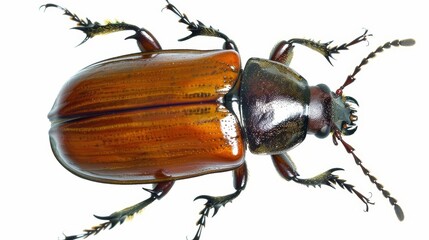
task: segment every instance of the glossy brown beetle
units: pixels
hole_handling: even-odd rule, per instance
[[[52,126],[50,132],[51,146],[56,157],[62,165],[76,175],[93,181],[120,184],[155,183],[155,188],[146,190],[152,194],[148,199],[105,217],[96,217],[106,221],[79,235],[67,236],[66,239],[85,238],[109,227],[113,227],[168,193],[176,180],[212,173],[233,170],[235,193],[217,197],[203,195],[196,198],[208,200],[197,223],[198,229],[194,239],[199,239],[211,208],[216,213],[220,207],[236,198],[246,186],[247,172],[244,156],[246,146],[253,153],[271,155],[274,165],[282,177],[309,186],[336,184],[353,193],[367,205],[371,202],[351,185],[332,173],[341,169],[335,168],[309,179],[299,178],[294,164],[286,152],[303,141],[308,132],[324,139],[331,132],[335,144],[340,141],[369,178],[392,204],[399,219],[403,221],[404,215],[396,201],[369,172],[354,153],[354,149],[342,139],[342,135],[352,135],[356,129],[356,99],[343,95],[343,89],[355,80],[355,76],[368,61],[378,53],[393,46],[409,46],[415,44],[413,39],[388,42],[367,56],[334,94],[325,84],[310,87],[305,79],[288,66],[291,60],[294,44],[300,44],[322,53],[329,62],[332,55],[367,39],[367,32],[348,43],[335,47],[305,39],[294,39],[280,42],[272,51],[269,59],[251,58],[242,69],[236,44],[224,34],[199,22],[192,22],[169,2],[166,8],[174,12],[192,33],[182,41],[197,36],[211,36],[225,39],[224,50],[201,51],[197,50],[163,50],[154,36],[145,29],[122,22],[113,22],[103,25],[79,18],[66,9],[54,4],[48,4],[43,7],[58,7],[79,24],[74,28],[83,31],[87,35],[83,42],[97,35],[132,29],[136,34],[129,37],[136,39],[141,52],[105,60],[86,67],[73,77],[61,91],[49,115]]]

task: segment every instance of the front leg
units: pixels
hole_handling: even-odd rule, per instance
[[[332,173],[344,169],[338,168],[333,168],[311,178],[298,178],[299,175],[296,169],[296,167],[291,158],[285,153],[277,155],[272,155],[273,164],[280,175],[285,179],[289,181],[292,180],[295,182],[308,186],[319,186],[324,185],[329,186],[333,188],[335,184],[339,186],[344,189],[348,190],[350,193],[354,193],[361,201],[365,203],[366,207],[366,212],[368,209],[368,204],[373,204],[369,199],[355,189],[353,185],[346,183],[345,184],[346,180],[340,179],[337,175],[333,175]]]
[[[284,64],[289,65],[292,58],[292,52],[294,44],[299,44],[309,48],[323,55],[332,66],[331,60],[333,54],[337,54],[343,50],[348,50],[348,47],[356,44],[363,41],[366,41],[368,36],[372,36],[367,34],[367,29],[363,34],[348,43],[345,43],[338,46],[332,47],[328,46],[333,42],[331,41],[324,43],[319,42],[321,41],[315,41],[307,39],[298,38],[294,38],[286,41],[284,40],[278,43],[273,49],[270,56],[270,59],[276,61],[280,62]]]

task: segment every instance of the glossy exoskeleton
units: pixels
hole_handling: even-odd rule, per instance
[[[57,7],[78,24],[75,28],[85,33],[86,37],[82,43],[95,36],[118,31],[131,30],[136,32],[130,38],[136,39],[141,52],[108,59],[88,66],[72,77],[59,94],[49,115],[52,126],[49,133],[52,149],[59,162],[72,173],[89,180],[106,183],[123,184],[154,183],[154,189],[144,189],[152,195],[142,202],[104,217],[96,216],[104,222],[78,235],[67,236],[66,239],[85,238],[107,228],[113,227],[141,210],[154,201],[166,195],[176,180],[229,170],[233,171],[235,193],[218,197],[203,195],[196,198],[207,200],[197,224],[199,229],[193,239],[199,239],[208,215],[212,209],[216,214],[220,207],[236,198],[246,186],[247,174],[244,151],[248,149],[254,154],[269,154],[279,174],[285,179],[309,186],[338,185],[354,194],[368,206],[371,202],[351,185],[334,174],[339,168],[334,168],[308,179],[299,178],[296,168],[286,151],[300,144],[309,133],[323,139],[331,133],[335,144],[339,141],[354,158],[356,163],[391,203],[399,220],[403,220],[404,215],[397,202],[369,172],[355,154],[354,149],[343,140],[343,135],[352,135],[356,130],[356,108],[358,103],[353,97],[343,95],[343,89],[355,80],[355,76],[368,61],[378,53],[393,46],[412,46],[415,40],[410,39],[388,42],[371,53],[359,64],[341,87],[333,93],[326,85],[309,86],[306,79],[289,67],[295,45],[300,44],[321,53],[330,63],[331,56],[353,45],[367,40],[367,31],[348,43],[333,47],[329,44],[298,38],[282,41],[275,46],[268,59],[251,58],[242,69],[237,46],[228,36],[200,22],[192,22],[174,6],[167,1],[167,8],[180,18],[179,22],[186,24],[191,35],[179,40],[186,40],[196,36],[210,36],[224,39],[223,50],[163,50],[157,40],[148,30],[123,22],[111,22],[104,24],[81,19],[66,9],[54,4],[45,4],[44,8]]]

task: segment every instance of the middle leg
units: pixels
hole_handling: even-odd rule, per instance
[[[190,21],[186,15],[186,14],[181,13],[178,9],[167,0],[168,5],[167,3],[166,9],[170,10],[180,18],[179,22],[187,25],[187,29],[192,33],[186,37],[178,40],[180,41],[184,41],[197,36],[209,36],[214,37],[221,38],[225,41],[223,47],[223,49],[229,49],[234,50],[238,52],[238,49],[234,41],[230,39],[227,35],[212,27],[211,26],[209,27],[200,21],[197,20],[197,23],[193,22]]]
[[[246,163],[244,162],[241,166],[233,171],[234,183],[235,192],[227,195],[221,196],[217,196],[201,195],[195,198],[194,200],[202,199],[206,199],[205,207],[198,213],[201,215],[199,219],[196,224],[199,227],[193,239],[194,240],[199,240],[201,236],[202,230],[206,223],[210,210],[214,210],[212,217],[216,215],[220,207],[225,206],[229,202],[233,200],[245,189],[247,181],[248,176]]]

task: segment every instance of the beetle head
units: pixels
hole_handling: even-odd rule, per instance
[[[356,108],[358,104],[357,100],[352,97],[348,96],[343,97],[332,93],[334,96],[332,99],[332,109],[333,113],[332,118],[332,124],[334,124],[336,128],[340,130],[345,135],[351,135],[357,130],[357,126],[354,122],[359,118],[354,114],[357,112]]]
[[[352,135],[357,129],[355,122],[358,119],[356,115],[358,103],[355,99],[349,96],[340,96],[333,92],[324,84],[319,84],[319,85],[311,87],[311,97],[309,109],[309,115],[308,132],[314,134],[320,138],[324,138],[332,132],[339,129],[343,135]]]

